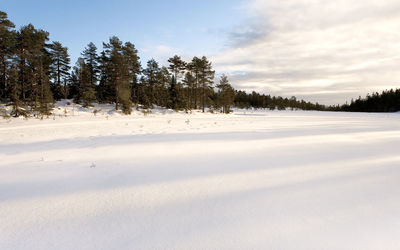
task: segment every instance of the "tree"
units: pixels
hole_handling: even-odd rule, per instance
[[[93,44],[95,43],[90,42],[81,54],[83,57],[84,61],[88,68],[89,72],[89,81],[91,86],[95,86],[97,83],[98,79],[98,75],[100,71],[99,66],[99,58],[97,54],[97,47]]]
[[[10,103],[12,107],[12,110],[11,115],[15,117],[23,116],[27,118],[28,114],[22,107],[22,103],[20,99],[20,95],[21,91],[20,85],[18,81],[18,71],[15,66],[11,66],[9,73],[8,81],[10,85]]]
[[[141,66],[139,60],[138,52],[134,45],[135,44],[129,43],[131,42],[126,42],[124,47],[123,48],[123,54],[128,67],[128,71],[131,91],[131,97],[136,106],[139,100],[138,95],[138,75],[140,74],[141,70]]]
[[[11,57],[12,53],[14,33],[10,30],[16,26],[8,19],[7,13],[0,11],[0,98],[6,97],[7,85],[7,75],[8,59]]]
[[[196,108],[195,104],[194,91],[196,83],[196,79],[191,71],[186,72],[183,82],[185,87],[185,94],[186,108],[189,109]]]
[[[122,104],[123,112],[128,115],[131,111],[132,103],[130,98],[131,96],[130,84],[131,74],[130,76],[129,58],[126,53],[127,48],[126,43],[124,47],[121,40],[120,42],[119,37],[114,36],[110,38],[109,43],[103,43],[105,51],[105,64],[106,72],[108,75],[107,79],[113,84],[115,93],[115,98],[114,98],[116,110],[118,110],[120,104]]]
[[[184,74],[186,67],[187,64],[179,56],[175,55],[174,57],[170,58],[169,57],[168,63],[169,61],[169,66],[168,68],[173,75],[169,89],[169,94],[170,98],[169,103],[169,107],[173,109],[178,109],[184,107],[186,110],[189,106],[185,104],[188,102],[184,100],[183,101],[184,97],[182,90],[182,85],[179,81],[179,77],[180,78],[182,74]]]
[[[105,51],[104,50],[100,53],[99,62],[99,83],[97,87],[97,96],[99,101],[102,102],[106,103],[110,103],[114,102],[115,96],[115,88],[112,81],[110,71],[109,69],[110,65],[110,60]]]
[[[196,57],[194,57],[191,62],[187,65],[187,69],[189,72],[193,77],[193,84],[191,85],[190,94],[191,97],[190,98],[192,101],[192,108],[197,109],[198,107],[198,95],[199,85],[200,71],[202,63],[200,58]]]
[[[209,95],[211,84],[212,86],[213,82],[215,71],[212,70],[211,61],[210,63],[204,55],[196,64],[197,68],[197,76],[198,80],[197,80],[201,89],[201,100],[202,112],[206,111],[205,110],[205,107],[207,103]]]
[[[154,59],[150,59],[147,63],[147,67],[143,70],[143,75],[142,82],[145,86],[145,95],[147,96],[148,102],[143,104],[147,107],[152,107],[155,102],[156,96],[155,97],[156,89],[157,85],[161,71],[161,69],[158,64]]]
[[[219,89],[218,96],[218,103],[221,105],[223,114],[224,113],[229,113],[231,112],[230,107],[234,104],[234,100],[235,94],[234,90],[230,84],[226,75],[222,75],[218,86],[216,87]]]
[[[50,54],[52,62],[51,69],[51,77],[53,81],[51,88],[54,95],[55,99],[67,98],[67,85],[66,87],[67,80],[70,75],[69,71],[71,67],[70,66],[70,58],[68,54],[68,48],[62,46],[61,42],[54,41],[50,46]],[[63,88],[61,87],[63,83]]]
[[[50,70],[51,59],[46,47],[47,47],[46,41],[48,41],[49,33],[42,30],[38,30],[31,24],[21,27],[16,36],[17,59],[18,63],[22,98],[25,103],[29,100],[32,108],[35,109],[39,102],[39,98],[49,93],[44,93],[46,88],[44,85],[49,84],[48,77]],[[41,98],[41,100],[49,100],[53,98]]]
[[[78,95],[75,96],[75,102],[82,102],[84,107],[86,107],[90,106],[92,102],[96,101],[96,96],[95,89],[91,82],[90,78],[91,78],[89,66],[86,64],[84,59],[83,58],[79,58],[77,62],[76,67],[74,67],[74,75],[76,75],[78,79],[78,84],[79,88]]]
[[[186,68],[186,64],[179,56],[175,55],[174,57],[168,59],[169,65],[168,69],[169,69],[174,76],[175,79],[178,83],[179,77],[180,79],[181,74],[183,74]]]

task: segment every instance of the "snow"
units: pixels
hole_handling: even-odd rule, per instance
[[[400,249],[400,114],[329,113],[325,112],[237,110],[229,115],[194,112],[189,114],[157,109],[148,114],[136,110],[129,117],[113,111],[110,105],[101,105],[86,109],[64,102],[57,103],[56,114],[46,119],[0,119],[0,249],[286,249],[306,250],[319,249],[386,249]],[[100,110],[94,115],[93,109]]]

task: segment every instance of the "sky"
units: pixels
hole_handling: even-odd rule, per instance
[[[58,1],[0,0],[0,10],[6,11],[17,27],[30,23],[49,32],[52,41],[59,41],[68,48],[73,62],[77,59],[84,48],[89,42],[94,42],[100,50],[102,43],[114,35],[125,41],[131,41],[138,48],[143,67],[151,57],[166,65],[168,58],[178,54],[188,61],[194,56],[207,56],[212,62],[218,78],[223,73],[228,76],[232,85],[238,89],[288,97],[295,96],[299,99],[326,104],[341,104],[373,92],[400,87],[400,0],[337,0],[333,1],[317,0],[200,0],[193,1],[175,0],[131,1],[125,0],[101,1]]]

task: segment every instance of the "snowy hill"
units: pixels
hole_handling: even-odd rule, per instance
[[[87,109],[65,102],[57,104],[54,114],[47,119],[0,119],[0,249],[286,249],[400,249],[400,220],[398,215],[400,208],[400,115],[287,111],[254,111],[238,110],[229,115],[194,112],[189,114],[157,109],[149,113],[134,111],[132,115],[126,116],[114,111],[112,105],[100,105]]]

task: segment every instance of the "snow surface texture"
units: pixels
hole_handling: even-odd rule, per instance
[[[373,114],[284,111],[237,111],[231,115],[194,113],[188,114],[159,110],[147,115],[137,111],[128,117],[111,111],[112,107],[100,106],[96,116],[91,111],[65,104],[49,120],[0,119],[0,249],[252,249],[317,250],[325,249],[400,250],[400,114]]]

